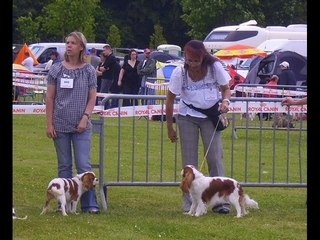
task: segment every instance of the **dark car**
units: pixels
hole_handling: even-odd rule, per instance
[[[177,61],[183,61],[183,58],[178,56],[167,53],[160,51],[152,51],[150,55],[151,58],[163,63],[167,63]],[[138,54],[138,60],[141,61],[145,58],[143,53],[139,53],[141,54]]]

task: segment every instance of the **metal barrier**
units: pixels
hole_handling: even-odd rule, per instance
[[[226,175],[235,178],[245,186],[260,187],[307,187],[307,176],[306,172],[307,166],[307,121],[305,121],[307,109],[306,105],[304,106],[284,107],[280,105],[281,98],[235,98],[231,99],[230,111],[228,115],[231,124],[222,134],[224,149],[224,162]],[[107,211],[108,188],[112,186],[178,186],[180,181],[181,160],[179,143],[172,143],[168,140],[165,120],[165,95],[140,95],[106,94],[102,102],[112,99],[120,100],[125,98],[132,99],[156,100],[157,105],[122,107],[104,110],[100,107],[95,108],[95,113],[92,119],[94,135],[98,135],[99,153],[99,163],[92,166],[99,169],[100,195],[103,209]],[[292,120],[294,127],[280,127],[272,126],[273,120],[258,119],[257,113],[267,112],[271,114],[280,113],[288,116],[293,114],[297,117]],[[151,115],[161,115],[160,121],[151,121]],[[199,152],[199,166],[203,160],[204,152]],[[251,114],[251,119],[247,116]]]
[[[13,103],[20,104],[44,104],[45,95],[47,79],[47,73],[28,73],[13,71],[12,76],[13,81],[12,82],[13,87],[12,91],[13,97]]]

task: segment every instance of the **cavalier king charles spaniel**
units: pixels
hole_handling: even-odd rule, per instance
[[[239,182],[231,178],[225,177],[209,177],[205,176],[192,165],[187,165],[181,170],[182,180],[180,186],[181,190],[185,193],[190,193],[192,204],[190,210],[187,214],[193,216],[197,217],[207,213],[207,209],[211,208],[217,204],[224,203],[229,203],[234,206],[237,212],[236,218],[239,218],[247,214],[248,214],[247,208],[258,209],[258,203],[245,194]]]
[[[41,214],[45,214],[49,208],[49,204],[52,199],[56,199],[61,205],[62,216],[67,216],[67,212],[77,214],[76,209],[81,196],[84,192],[93,189],[98,182],[94,172],[88,171],[81,174],[79,174],[72,178],[56,178],[51,180],[48,186],[46,194],[47,195],[45,205]]]

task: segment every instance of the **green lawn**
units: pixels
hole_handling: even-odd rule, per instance
[[[56,156],[52,141],[46,137],[45,130],[46,125],[44,115],[27,116],[23,115],[13,115],[13,202],[18,216],[28,216],[27,220],[13,220],[13,240],[28,239],[44,240],[57,239],[115,239],[119,240],[176,239],[271,240],[299,240],[307,238],[307,209],[305,205],[306,195],[306,188],[280,188],[246,187],[245,191],[259,203],[260,210],[252,210],[247,216],[236,220],[234,208],[229,215],[221,215],[210,213],[199,218],[183,215],[180,209],[181,199],[181,190],[177,187],[119,187],[111,186],[108,190],[108,210],[98,215],[91,215],[83,214],[64,217],[60,214],[52,211],[44,215],[40,215],[45,199],[45,190],[50,179],[56,176],[57,168]],[[283,135],[277,137],[278,150],[275,154],[268,150],[272,144],[272,132],[263,135],[261,144],[258,140],[260,132],[254,132],[247,135],[244,130],[237,130],[238,139],[233,147],[235,156],[231,156],[231,147],[230,132],[224,133],[223,138],[225,150],[225,162],[227,176],[233,171],[236,179],[243,182],[246,178],[251,181],[259,180],[259,172],[263,172],[262,179],[268,181],[272,180],[272,171],[276,172],[277,180],[282,181],[287,179],[287,169],[290,173],[290,181],[299,182],[300,178],[296,175],[299,164],[294,157],[300,153],[293,150],[287,153],[286,142]],[[171,159],[175,150],[172,144],[167,140],[166,131],[163,137],[165,141],[163,153],[155,146],[161,139],[159,122],[151,122],[150,149],[151,154],[149,163],[152,168],[159,165],[159,160],[164,153],[163,164],[166,171],[174,169]],[[112,180],[117,178],[117,171],[111,171],[117,162],[119,154],[116,150],[118,143],[118,132],[116,120],[107,122],[106,143],[106,153],[108,176]],[[129,120],[124,120],[121,130],[121,146],[120,159],[122,164],[121,175],[125,180],[130,179],[132,171],[123,172],[131,162],[132,130]],[[136,158],[134,175],[136,179],[144,179],[145,172],[140,168],[144,163],[145,149],[142,153],[144,142],[145,120],[140,120],[139,124],[143,125],[135,130]],[[250,142],[248,166],[242,165],[242,159],[246,156],[243,150],[243,138]],[[98,150],[98,138],[93,136],[93,162],[97,161],[96,154]],[[288,153],[291,160],[290,169],[282,159],[286,159]],[[306,170],[303,166],[302,182],[306,182]],[[293,145],[298,141],[298,136],[292,136],[291,140]],[[273,169],[274,154],[277,160],[276,168]],[[169,179],[179,176],[179,170],[175,176],[165,176]],[[242,172],[248,167],[248,177]],[[153,173],[150,177],[158,178],[158,173]],[[260,171],[249,171],[253,168]],[[259,147],[261,154],[257,154]],[[232,158],[234,163],[231,169]]]

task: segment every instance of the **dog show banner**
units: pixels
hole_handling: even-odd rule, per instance
[[[257,102],[237,101],[235,102],[231,102],[228,113],[288,113],[290,114],[307,113],[307,105],[297,106],[282,106],[280,102],[265,102],[261,101]],[[131,106],[102,110],[103,106],[95,106],[93,113],[99,115],[103,117],[134,117],[132,116],[141,117],[150,117],[154,115],[165,115],[165,105],[139,105],[137,106]],[[12,114],[45,114],[45,105],[13,105],[12,110]],[[178,104],[174,104],[174,114],[178,114]]]
[[[257,94],[268,96],[273,95],[274,97],[279,96],[284,96],[282,97],[289,96],[293,97],[298,96],[303,97],[307,96],[307,92],[305,91],[291,90],[283,89],[279,89],[273,88],[266,86],[239,86],[237,85],[233,91],[233,92],[237,91],[245,93],[248,96],[253,96]]]

